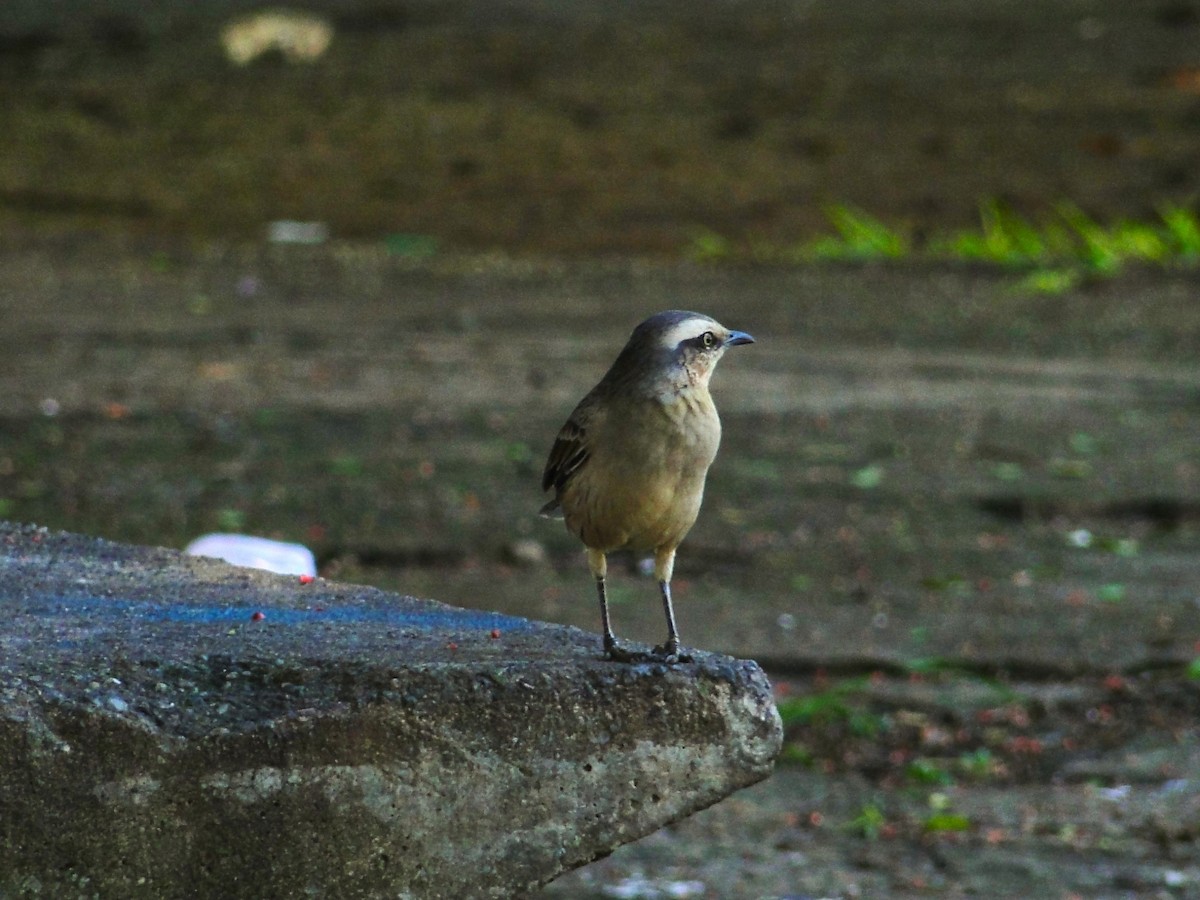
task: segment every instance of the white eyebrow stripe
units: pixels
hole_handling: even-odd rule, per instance
[[[663,333],[661,340],[662,346],[673,349],[682,341],[698,337],[707,330],[719,331],[720,329],[716,322],[710,319],[698,317],[692,317],[679,322]]]

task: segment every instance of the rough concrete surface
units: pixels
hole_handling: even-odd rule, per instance
[[[9,524],[0,526],[0,896],[512,896],[695,811],[769,775],[782,736],[767,680],[755,664],[706,653],[687,666],[617,665],[598,658],[595,636],[572,629],[398,596],[367,588],[271,575],[178,554]]]

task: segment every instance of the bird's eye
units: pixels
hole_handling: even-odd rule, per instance
[[[700,342],[704,349],[710,349],[717,344],[717,339],[713,332],[707,331],[701,335]]]

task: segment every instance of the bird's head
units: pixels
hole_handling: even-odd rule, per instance
[[[636,372],[640,380],[655,379],[667,381],[677,388],[692,386],[706,386],[717,362],[729,347],[754,342],[754,338],[744,332],[729,329],[710,317],[695,312],[671,310],[653,315],[637,326],[613,368],[615,371]]]

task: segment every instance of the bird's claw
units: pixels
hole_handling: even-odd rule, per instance
[[[647,654],[640,652],[627,650],[618,646],[615,642],[605,644],[605,656],[612,661],[622,663],[631,663],[644,662],[647,658]]]
[[[689,663],[693,661],[692,657],[688,654],[680,652],[679,644],[667,643],[656,647],[651,651],[630,650],[620,646],[615,639],[605,639],[604,644],[605,656],[611,661],[628,664],[647,663],[656,663],[672,665],[682,663]]]
[[[689,654],[682,651],[678,644],[668,643],[654,647],[650,652],[635,650],[630,650],[620,646],[615,640],[605,640],[604,647],[605,656],[611,661],[628,664],[647,663],[657,663],[671,665],[693,662],[693,657]]]
[[[689,663],[693,662],[693,657],[689,654],[682,651],[678,641],[669,641],[665,643],[657,646],[653,649],[652,654],[657,660],[669,664],[676,664]]]
[[[617,642],[615,637],[610,634],[605,634],[603,643],[605,656],[609,659],[616,662],[630,663],[638,661],[638,657],[642,655],[634,651],[627,650],[621,647]]]

